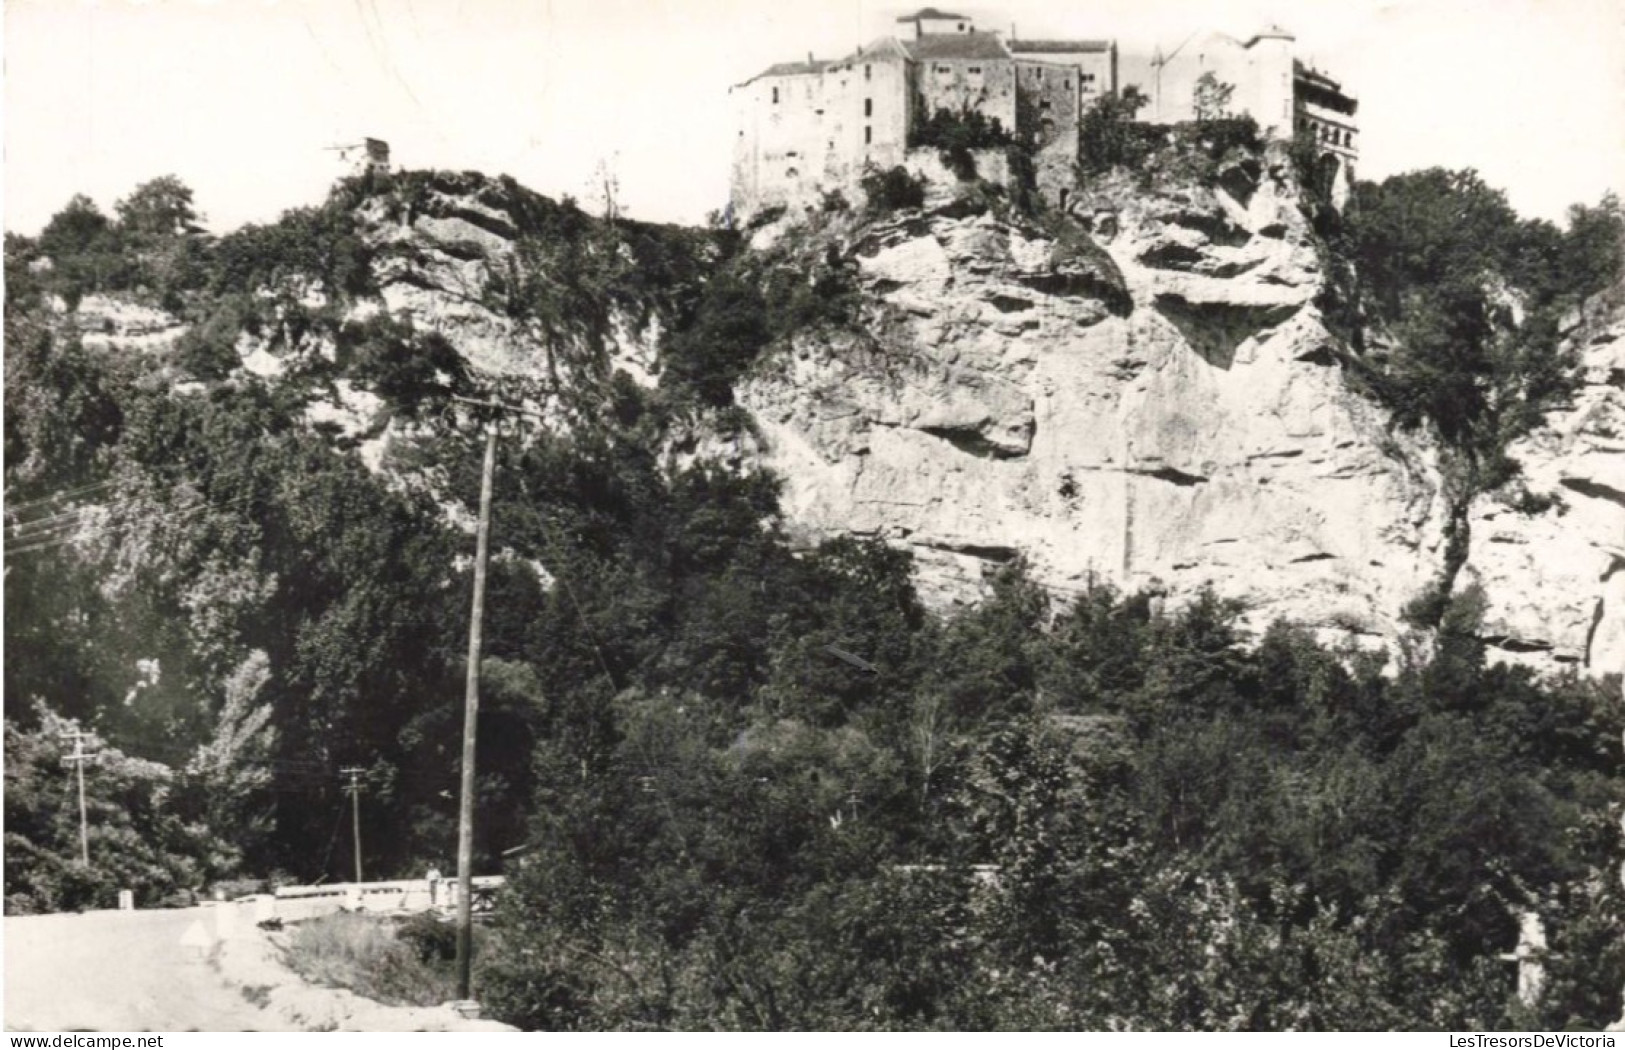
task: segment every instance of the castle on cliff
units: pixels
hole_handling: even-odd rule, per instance
[[[1073,185],[1081,118],[1100,99],[1135,86],[1148,101],[1137,119],[1157,125],[1194,120],[1198,82],[1207,73],[1231,89],[1228,113],[1253,116],[1263,134],[1285,139],[1300,129],[1314,136],[1336,177],[1346,184],[1357,155],[1356,101],[1336,81],[1296,59],[1293,35],[1273,25],[1245,40],[1217,32],[1191,38],[1164,54],[1160,47],[1150,55],[1121,54],[1113,39],[1025,39],[977,29],[970,18],[929,7],[898,19],[899,30],[837,60],[779,63],[729,90],[736,130],[731,177],[731,205],[740,217],[775,205],[814,203],[824,191],[853,188],[867,171],[909,164],[922,121],[939,111],[978,113],[1034,144],[1038,186],[1049,200],[1064,207]]]

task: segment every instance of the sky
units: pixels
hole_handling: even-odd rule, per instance
[[[725,203],[731,134],[727,88],[779,60],[837,57],[893,29],[895,17],[917,5],[846,0],[4,0],[4,226],[33,234],[77,192],[108,208],[145,179],[172,172],[190,186],[210,228],[220,232],[319,200],[344,169],[330,146],[376,137],[389,141],[397,166],[506,172],[537,191],[592,201],[597,173],[613,171],[622,213],[657,221],[696,223]],[[1625,0],[1028,0],[966,6],[935,0],[987,28],[1034,37],[1115,37],[1123,48],[1173,47],[1195,32],[1218,29],[1244,38],[1273,21],[1295,32],[1299,56],[1339,79],[1360,101],[1361,179],[1432,166],[1476,169],[1524,214],[1560,221],[1567,207],[1625,187]]]

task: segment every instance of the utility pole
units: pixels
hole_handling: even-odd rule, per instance
[[[83,750],[84,733],[76,727],[69,731],[72,736],[74,744],[74,753],[63,758],[63,762],[75,765],[77,776],[78,801],[80,820],[80,861],[83,866],[88,867],[88,827],[84,780],[84,767],[85,763],[98,757],[95,753],[86,754]]]
[[[484,455],[476,552],[473,601],[470,628],[463,731],[458,844],[458,897],[456,950],[458,999],[471,999],[473,812],[480,666],[482,645],[482,620],[485,592],[490,513],[496,444],[496,429],[494,424],[487,427]]]
[[[366,770],[359,767],[347,767],[340,770],[341,774],[349,777],[349,784],[347,790],[352,799],[352,814],[353,836],[355,881],[358,885],[363,882],[362,853],[359,818],[359,797],[360,787],[357,777]]]

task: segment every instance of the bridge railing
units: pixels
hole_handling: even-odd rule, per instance
[[[456,908],[460,888],[456,879],[417,879],[358,883],[282,886],[274,891],[274,916],[285,919],[307,918],[340,910],[383,912],[416,912]],[[474,877],[471,881],[473,911],[488,911],[494,904],[495,896],[506,881],[502,875]]]

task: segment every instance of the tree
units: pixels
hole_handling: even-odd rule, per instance
[[[268,655],[262,650],[253,650],[224,682],[224,695],[212,739],[199,746],[183,769],[184,784],[200,819],[222,837],[245,851],[256,851],[272,829],[269,789],[274,785],[271,763],[275,735],[270,723],[273,712],[269,704],[256,701],[271,677]]]
[[[1575,360],[1560,347],[1556,318],[1575,303],[1574,296],[1596,286],[1594,267],[1563,267],[1560,241],[1548,227],[1520,220],[1501,192],[1485,184],[1476,172],[1436,169],[1393,176],[1380,184],[1358,183],[1349,211],[1349,243],[1372,326],[1386,332],[1398,347],[1380,371],[1367,373],[1372,389],[1390,405],[1402,425],[1432,424],[1453,454],[1454,481],[1463,498],[1505,482],[1514,470],[1504,450],[1574,388]],[[1617,254],[1577,246],[1605,244],[1608,236],[1595,237],[1586,215],[1572,244],[1586,257],[1617,266]],[[1605,232],[1611,219],[1596,224]]]
[[[1153,149],[1156,141],[1155,135],[1135,123],[1139,111],[1151,101],[1136,86],[1130,85],[1121,92],[1103,96],[1086,111],[1081,122],[1079,142],[1080,163],[1086,173],[1102,174],[1118,167],[1134,168],[1139,166]]]
[[[124,286],[133,264],[123,253],[124,247],[120,233],[92,201],[84,195],[76,195],[46,225],[39,238],[39,249],[51,262],[52,269],[44,284],[51,290],[59,292],[70,308],[75,308],[84,295]]]
[[[1219,81],[1215,74],[1211,70],[1205,72],[1197,79],[1193,91],[1193,110],[1197,121],[1203,123],[1228,117],[1230,103],[1235,90],[1235,85]]]
[[[94,731],[84,734],[85,750],[99,756],[85,771],[90,865],[79,863],[79,812],[62,758],[68,752],[66,737],[84,727],[42,706],[36,713],[37,730],[24,731],[8,719],[5,724],[6,912],[12,914],[113,907],[118,889],[133,889],[139,906],[149,906],[202,889],[207,880],[231,873],[237,856],[224,839],[205,824],[187,819],[174,804],[175,772],[168,766],[126,755]]]
[[[173,174],[149,180],[115,205],[118,235],[134,268],[130,283],[151,293],[165,309],[178,313],[184,309],[184,295],[202,282],[202,259],[208,239],[193,205],[193,192]]]
[[[193,205],[193,192],[175,175],[163,175],[141,184],[128,196],[115,203],[115,210],[120,230],[135,244],[161,242],[200,233],[199,216]]]

